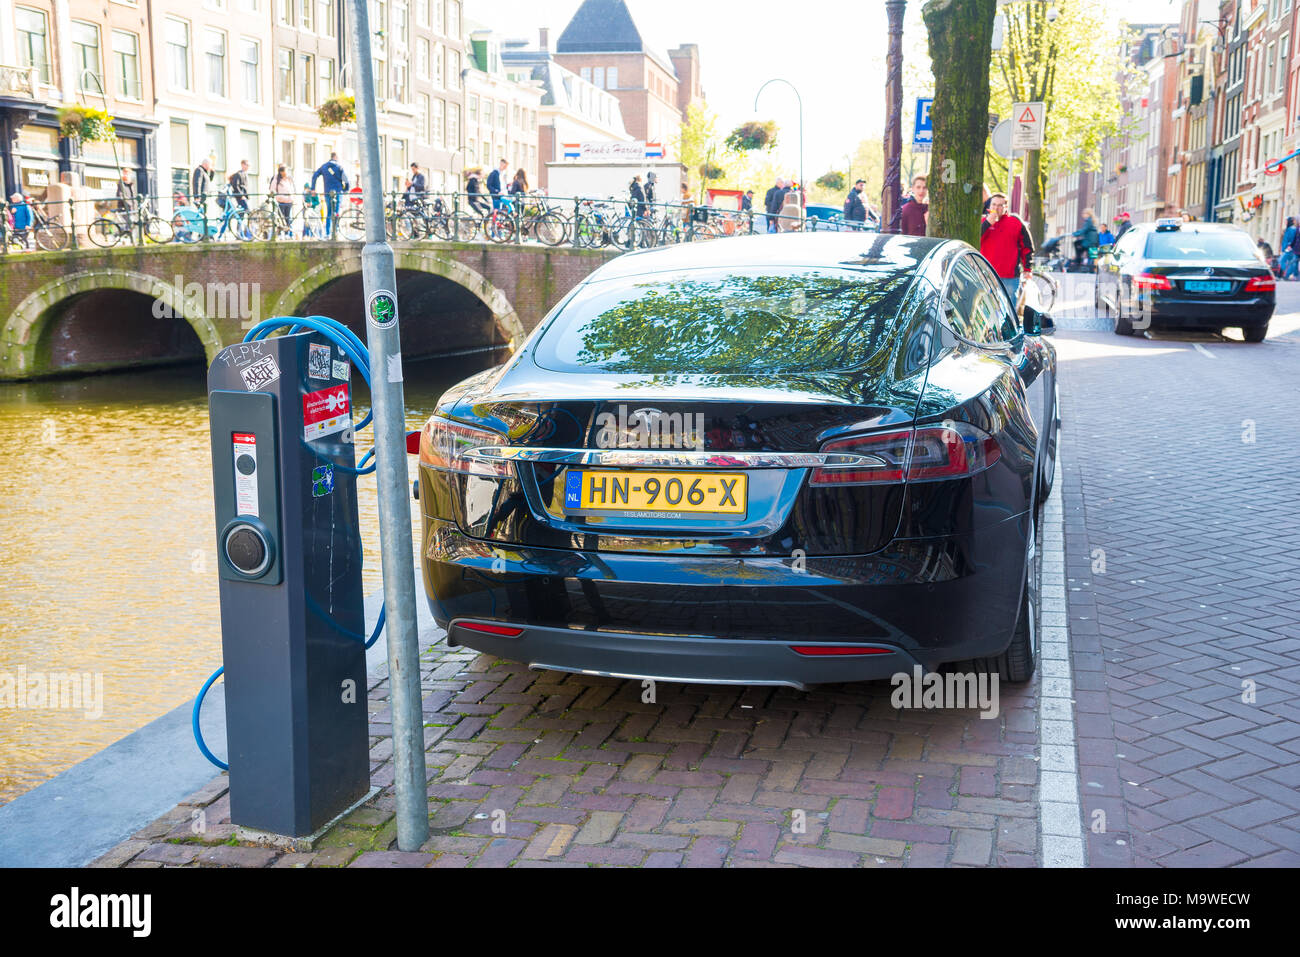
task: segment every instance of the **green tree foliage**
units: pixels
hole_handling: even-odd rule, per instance
[[[821,189],[834,194],[847,189],[846,176],[844,172],[832,170],[824,174],[817,179],[815,185]]]
[[[1056,170],[1097,170],[1100,143],[1118,130],[1119,118],[1117,77],[1122,68],[1119,54],[1120,26],[1109,5],[1084,2],[1061,2],[1053,4],[1020,0],[1003,5],[999,11],[1005,18],[1003,47],[992,56],[990,110],[1009,119],[1012,102],[1045,102],[1046,116],[1044,150],[1029,154],[1025,179],[1031,231],[1036,243],[1042,241],[1044,224],[1043,201],[1047,173]],[[1006,180],[1007,161],[988,148],[986,156],[987,181],[1001,186]]]

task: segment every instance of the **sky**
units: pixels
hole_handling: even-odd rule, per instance
[[[626,0],[643,39],[662,53],[686,42],[699,44],[704,91],[709,106],[720,115],[720,129],[726,132],[748,119],[776,120],[781,132],[778,154],[793,174],[799,170],[799,114],[795,95],[785,84],[772,84],[763,93],[756,113],[753,99],[765,81],[776,76],[792,82],[802,98],[804,169],[810,180],[831,168],[844,168],[844,158],[863,139],[883,131],[885,113],[884,90],[887,25],[883,0],[801,0],[797,3],[753,0],[742,7],[718,0]],[[511,38],[523,38],[536,45],[538,27],[549,27],[552,47],[582,0],[465,0],[465,16]],[[1083,2],[1116,5],[1131,22],[1176,22],[1181,5],[1173,0],[1119,0],[1053,0],[1058,3]],[[907,10],[903,47],[915,42],[924,50],[924,28],[920,15],[923,0],[910,0]],[[920,91],[908,90],[903,107],[905,134],[911,129],[911,97]]]

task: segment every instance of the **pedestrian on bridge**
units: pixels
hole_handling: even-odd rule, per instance
[[[337,152],[331,152],[329,160],[318,168],[314,173],[311,180],[311,188],[315,191],[317,180],[323,180],[326,210],[326,238],[332,238],[338,216],[341,194],[349,189],[348,177],[338,161]]]
[[[209,186],[213,181],[215,173],[212,157],[205,157],[193,171],[191,177],[191,195],[193,203],[198,209],[201,215],[206,216],[206,200]]]

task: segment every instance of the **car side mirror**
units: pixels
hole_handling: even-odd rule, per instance
[[[1026,304],[1023,309],[1023,322],[1024,330],[1027,335],[1052,335],[1057,329],[1050,315]]]

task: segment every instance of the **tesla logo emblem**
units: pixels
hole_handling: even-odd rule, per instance
[[[651,428],[656,427],[664,413],[661,410],[649,408],[641,408],[633,411],[632,415],[628,422],[639,421]]]
[[[1204,270],[1204,274],[1208,276],[1214,274],[1214,270],[1213,267],[1206,267]]]

